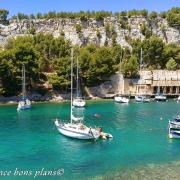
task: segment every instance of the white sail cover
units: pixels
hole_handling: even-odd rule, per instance
[[[73,114],[71,117],[73,121],[82,121],[83,119],[83,117],[75,117]]]

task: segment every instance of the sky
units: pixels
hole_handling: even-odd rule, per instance
[[[115,12],[124,10],[141,9],[146,9],[149,11],[156,11],[158,12],[165,11],[173,7],[180,7],[180,0],[0,0],[0,9],[5,9],[9,10],[10,14],[10,16],[17,14],[19,12],[26,14],[34,14],[38,12],[45,13],[50,11],[54,11],[58,12],[60,11],[77,12],[81,10],[85,11],[90,10],[90,11],[95,10],[95,11],[102,10]]]

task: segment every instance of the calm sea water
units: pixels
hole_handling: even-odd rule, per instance
[[[68,122],[70,109],[68,103],[56,104],[35,104],[31,110],[16,112],[16,106],[0,106],[0,136],[1,140],[0,147],[0,170],[11,170],[13,174],[16,168],[20,171],[32,171],[32,176],[21,176],[21,179],[32,179],[35,172],[44,168],[44,171],[57,170],[63,168],[65,173],[60,177],[54,176],[40,176],[35,178],[42,179],[83,179],[115,176],[115,173],[129,172],[129,170],[149,166],[147,165],[160,166],[170,163],[180,161],[180,140],[170,140],[167,136],[167,129],[168,121],[174,116],[180,114],[180,104],[173,101],[162,103],[158,103],[154,102],[145,104],[141,103],[119,104],[112,101],[87,102],[87,106],[83,111],[85,118],[85,124],[91,126],[101,126],[105,132],[111,133],[115,137],[111,140],[99,140],[95,142],[70,139],[59,134],[54,125],[54,119],[59,118]],[[13,176],[9,177],[7,175],[5,179],[19,179],[19,176]],[[95,117],[95,114],[100,114],[100,117]]]

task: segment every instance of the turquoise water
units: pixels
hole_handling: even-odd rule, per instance
[[[138,167],[143,167],[150,164],[157,165],[161,165],[180,160],[180,140],[171,140],[167,138],[167,127],[168,121],[174,116],[180,114],[179,104],[173,101],[162,103],[158,103],[154,102],[145,104],[142,103],[118,104],[112,101],[94,101],[88,102],[87,107],[84,111],[85,119],[85,124],[92,126],[100,126],[107,132],[111,133],[115,137],[111,140],[99,140],[95,142],[70,139],[59,134],[53,123],[55,118],[60,118],[68,122],[70,108],[68,103],[56,104],[35,104],[31,110],[16,112],[16,106],[0,106],[0,136],[1,140],[0,147],[0,170],[12,170],[11,177],[6,176],[6,179],[19,179],[19,177],[12,174],[17,167],[19,171],[32,171],[31,176],[21,176],[21,179],[32,179],[35,172],[44,168],[44,170],[57,170],[63,168],[65,173],[60,177],[56,176],[39,176],[38,179],[83,179],[113,175],[114,172],[119,172]],[[98,118],[94,116],[95,113],[102,115]]]

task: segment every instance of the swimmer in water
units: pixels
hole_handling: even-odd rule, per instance
[[[100,118],[101,116],[101,114],[96,114],[98,113],[94,114],[95,117]]]

